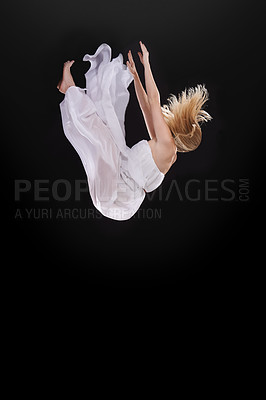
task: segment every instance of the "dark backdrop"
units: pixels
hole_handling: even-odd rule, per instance
[[[230,297],[238,298],[242,282],[250,273],[250,242],[254,228],[250,217],[254,204],[254,183],[258,168],[259,151],[254,155],[254,150],[260,150],[259,141],[260,130],[255,128],[253,115],[259,112],[260,104],[255,110],[256,94],[262,80],[259,70],[262,59],[259,44],[261,36],[261,2],[194,0],[158,2],[150,1],[111,1],[91,2],[82,0],[70,1],[26,1],[6,5],[7,17],[2,36],[6,71],[4,79],[7,124],[2,151],[5,171],[8,171],[8,225],[11,229],[7,239],[12,245],[9,255],[14,261],[10,267],[12,278],[18,282],[24,296],[41,295],[47,302],[52,294],[72,296],[73,292],[86,295],[92,292],[115,294],[118,289],[138,288],[133,297],[137,300],[140,289],[149,289],[157,296],[170,295],[176,297],[181,290],[188,298],[196,289],[197,296],[216,296],[223,302]],[[214,119],[203,126],[203,142],[196,152],[181,154],[160,188],[142,204],[140,213],[129,221],[119,222],[102,217],[95,212],[88,193],[82,193],[80,200],[75,199],[74,187],[76,180],[85,180],[85,174],[78,156],[65,137],[62,129],[59,105],[64,96],[56,89],[64,60],[75,59],[72,71],[76,84],[84,88],[85,83],[84,74],[90,65],[81,60],[86,53],[92,54],[103,41],[111,46],[113,58],[122,52],[125,62],[128,49],[132,50],[141,78],[143,74],[136,54],[139,40],[143,41],[149,50],[153,72],[164,103],[170,93],[177,93],[186,88],[204,82],[210,94],[207,110]],[[126,115],[127,142],[129,146],[148,137],[132,84],[129,88],[131,96]],[[90,218],[56,218],[57,211],[90,209]],[[19,180],[29,181],[32,188],[15,202],[15,183]],[[40,186],[48,189],[39,194],[49,200],[36,200],[36,180],[43,180]],[[64,197],[64,185],[66,181],[71,185],[71,197],[64,201],[59,201],[58,196]],[[52,218],[38,217],[38,211],[47,209]],[[52,193],[55,183],[62,179],[56,196]],[[32,210],[31,218],[27,218],[26,210]]]

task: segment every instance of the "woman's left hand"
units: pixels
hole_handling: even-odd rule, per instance
[[[132,55],[131,50],[129,50],[128,54],[128,58],[127,65],[132,75],[135,76],[137,75],[137,71],[136,68]]]

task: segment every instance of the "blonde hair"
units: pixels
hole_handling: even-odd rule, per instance
[[[204,85],[198,85],[194,88],[185,89],[182,93],[178,95],[178,99],[175,95],[171,94],[168,99],[168,105],[164,105],[161,107],[164,118],[173,136],[178,152],[187,152],[195,150],[201,142],[202,136],[200,125],[201,122],[206,122],[213,118],[201,108],[208,99],[208,92]]]

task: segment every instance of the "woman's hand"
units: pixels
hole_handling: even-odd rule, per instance
[[[149,63],[149,53],[145,45],[140,41],[140,45],[142,52],[143,53],[139,52],[138,53],[139,57],[142,64],[145,65],[147,63]]]
[[[134,78],[137,74],[137,72],[136,68],[132,55],[131,50],[129,50],[128,54],[128,58],[127,65],[130,71]]]
[[[139,57],[141,62],[144,66],[145,68],[145,65],[149,65],[149,53],[145,45],[140,41],[139,43],[141,48],[142,52],[138,52]],[[128,54],[128,58],[127,65],[130,71],[133,76],[134,77],[138,75],[137,71],[132,55],[131,50],[129,50]]]

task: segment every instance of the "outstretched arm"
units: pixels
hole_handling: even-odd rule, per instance
[[[160,94],[152,74],[151,67],[149,61],[149,53],[145,45],[140,41],[140,45],[142,52],[138,52],[141,61],[144,67],[145,79],[145,84],[147,92],[147,96],[149,104],[156,102],[160,104]]]
[[[149,105],[147,95],[143,87],[136,68],[132,55],[131,50],[129,50],[128,55],[128,57],[129,61],[127,61],[127,65],[130,71],[134,78],[134,84],[136,93],[140,106],[142,110],[145,109],[149,108]]]
[[[131,52],[130,50],[128,53],[128,58],[127,65],[130,71],[134,78],[134,85],[136,94],[140,107],[142,111],[149,135],[151,139],[155,139],[155,133],[152,120],[152,116],[150,110],[150,103],[149,105],[148,97],[144,89],[140,79],[137,71],[135,65]]]
[[[160,94],[153,77],[149,61],[149,53],[145,45],[140,41],[141,51],[142,49],[142,55],[140,52],[138,53],[145,70],[145,84],[147,93],[147,97],[149,105],[150,113],[155,134],[155,140],[163,144],[168,144],[172,142],[172,134],[165,121],[161,110],[160,99]]]

